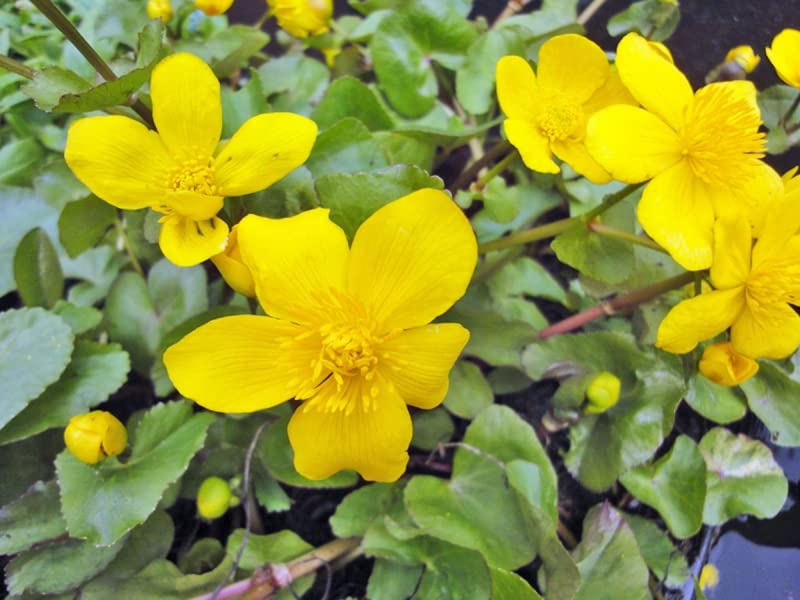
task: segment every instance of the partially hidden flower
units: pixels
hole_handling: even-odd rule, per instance
[[[180,53],[163,59],[153,71],[150,86],[156,132],[136,120],[123,116],[98,116],[79,119],[69,128],[64,157],[75,175],[96,195],[117,208],[133,210],[149,207],[162,214],[159,244],[164,255],[177,266],[191,266],[223,251],[228,231],[227,223],[216,216],[226,196],[239,196],[262,190],[283,177],[306,160],[314,143],[317,129],[312,120],[290,113],[271,113],[258,115],[247,120],[225,145],[220,145],[222,118],[219,83],[208,65],[192,54]]]
[[[148,0],[146,7],[147,14],[150,19],[160,19],[165,23],[171,20],[173,15],[173,11],[170,0]]]
[[[725,58],[726,63],[730,62],[735,63],[747,74],[752,73],[761,61],[760,57],[756,54],[751,46],[745,45],[741,45],[731,49],[727,54]]]
[[[701,373],[707,378],[715,383],[725,386],[736,386],[747,380],[757,373],[759,369],[758,363],[754,360],[737,352],[729,342],[718,342],[720,343],[709,344],[705,349],[698,365]]]
[[[757,233],[763,220],[764,206],[780,195],[783,186],[776,173],[761,160],[765,152],[765,137],[759,130],[761,122],[754,84],[746,81],[729,81],[709,84],[694,93],[686,77],[638,34],[630,33],[618,45],[616,64],[623,82],[643,108],[621,105],[604,108],[589,118],[586,145],[590,153],[614,178],[627,183],[648,182],[638,207],[638,218],[645,231],[672,255],[677,262],[689,270],[709,268],[712,260],[712,233],[715,217],[734,216],[748,220]]]
[[[197,8],[209,16],[217,16],[225,13],[231,6],[234,0],[195,0],[195,4]]]
[[[449,371],[469,338],[469,332],[459,324],[430,322],[464,294],[477,260],[477,245],[470,224],[456,204],[442,191],[423,189],[387,204],[372,215],[357,230],[350,248],[344,231],[328,219],[327,209],[314,209],[283,220],[248,215],[237,227],[241,256],[253,275],[259,302],[268,316],[241,315],[218,319],[203,325],[166,350],[163,359],[172,382],[181,393],[212,411],[243,413],[269,408],[292,398],[302,401],[289,422],[288,433],[298,473],[316,481],[344,469],[355,469],[367,480],[393,481],[404,472],[413,429],[407,405],[425,409],[436,407],[447,393]]]
[[[708,563],[703,566],[698,580],[698,584],[702,591],[706,591],[714,588],[719,584],[720,576],[718,568],[715,565]]]
[[[76,458],[85,463],[92,465],[96,464],[108,457],[119,455],[123,452],[127,444],[127,431],[124,425],[113,415],[106,411],[96,410],[88,413],[77,415],[71,418],[64,432],[64,441],[67,448]]]
[[[267,0],[267,4],[272,11],[280,27],[293,36],[299,38],[304,38],[310,35],[319,35],[325,33],[329,30],[329,25],[333,12],[333,0]]]
[[[601,414],[606,412],[616,405],[620,397],[621,383],[619,378],[611,372],[603,371],[594,376],[589,383],[586,389],[586,404],[584,411],[588,414]]]
[[[245,296],[253,298],[256,296],[255,289],[255,283],[252,275],[242,258],[238,242],[238,225],[234,225],[229,232],[224,252],[211,257],[211,260],[217,268],[225,281],[233,290]]]
[[[701,341],[712,338],[730,328],[731,348],[737,353],[752,358],[783,358],[793,353],[800,344],[800,318],[791,305],[800,305],[800,238],[797,234],[800,223],[800,202],[788,197],[773,206],[767,216],[759,238],[754,245],[751,227],[745,220],[728,217],[719,218],[714,227],[714,260],[709,271],[713,290],[683,301],[672,308],[659,326],[656,345],[669,352],[684,353],[691,351]]]
[[[800,30],[792,29],[784,29],[774,38],[770,47],[766,48],[766,54],[776,71],[781,80],[793,87],[800,89]]]
[[[216,476],[206,478],[198,489],[196,501],[198,513],[202,518],[209,520],[218,518],[225,514],[230,507],[237,506],[240,502],[239,498],[233,494],[229,484],[221,478]]]
[[[534,171],[557,174],[561,169],[552,158],[553,154],[593,182],[602,183],[610,181],[612,177],[588,153],[584,144],[587,118],[597,110],[613,104],[635,102],[612,70],[602,49],[593,42],[582,36],[573,33],[553,37],[541,46],[536,74],[525,59],[518,56],[504,56],[496,66],[497,93],[500,106],[506,118],[503,125],[507,138],[519,152],[526,166]]]

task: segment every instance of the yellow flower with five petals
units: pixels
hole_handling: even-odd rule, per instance
[[[536,74],[525,59],[518,56],[504,56],[496,66],[497,94],[501,108],[506,117],[504,129],[509,141],[516,147],[527,167],[534,171],[557,174],[561,169],[552,158],[552,153],[593,182],[602,183],[610,181],[610,176],[588,153],[584,145],[587,118],[594,112],[608,105],[620,103],[633,103],[633,99],[622,84],[617,74],[613,72],[602,49],[593,42],[582,36],[573,33],[553,37],[541,46]]]
[[[643,108],[628,106],[610,106],[594,114],[588,121],[586,145],[590,153],[614,178],[627,183],[637,183],[649,180],[638,207],[638,218],[645,231],[672,255],[677,262],[689,270],[700,270],[710,267],[712,259],[712,231],[715,218],[721,216],[738,216],[749,220],[757,233],[763,220],[763,207],[782,193],[782,183],[776,173],[761,160],[765,152],[765,137],[759,130],[761,120],[753,84],[746,81],[711,83],[694,93],[686,77],[638,34],[630,33],[618,45],[616,64],[623,82]]]
[[[783,358],[793,353],[800,344],[800,317],[791,306],[800,306],[800,238],[797,234],[800,223],[800,204],[790,196],[771,207],[758,240],[754,245],[751,228],[747,221],[733,217],[722,217],[714,225],[714,259],[710,272],[713,290],[683,301],[671,309],[660,325],[657,334],[656,346],[670,352],[685,353],[694,349],[699,342],[716,336],[730,327],[731,350],[750,358]]]
[[[477,261],[477,245],[470,224],[456,204],[442,191],[423,189],[385,205],[366,220],[358,230],[350,248],[343,230],[329,220],[327,209],[314,209],[283,220],[247,215],[238,226],[238,243],[243,261],[253,275],[258,300],[268,316],[242,315],[210,321],[166,350],[163,359],[172,382],[182,394],[212,411],[244,413],[269,408],[292,398],[302,400],[288,426],[296,470],[310,479],[323,479],[342,469],[356,469],[366,480],[395,481],[405,470],[413,427],[406,404],[427,410],[440,404],[447,392],[449,371],[468,340],[469,332],[459,324],[429,322],[447,310],[465,291]]]
[[[163,214],[159,244],[165,256],[179,267],[195,265],[223,251],[228,231],[228,225],[217,216],[225,196],[239,196],[262,190],[283,177],[306,160],[315,141],[317,128],[311,119],[289,113],[271,113],[258,115],[247,120],[226,144],[220,145],[222,118],[219,83],[208,65],[194,55],[179,53],[163,59],[153,71],[150,86],[156,132],[136,120],[123,116],[97,116],[79,119],[69,128],[64,157],[74,174],[96,195],[117,208],[133,210],[149,207]]]

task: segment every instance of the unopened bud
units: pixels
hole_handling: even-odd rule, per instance
[[[586,405],[583,411],[589,414],[600,414],[607,411],[617,404],[620,394],[621,383],[618,377],[611,373],[604,371],[595,376],[590,382],[586,389]]]
[[[215,519],[221,517],[231,506],[235,506],[239,504],[239,499],[233,495],[230,487],[228,483],[220,477],[213,476],[204,480],[198,490],[197,499],[197,505],[198,513],[205,519]]]
[[[757,373],[759,369],[758,363],[754,360],[737,352],[729,342],[709,344],[705,349],[699,364],[699,371],[710,380],[720,385],[729,386],[739,385]]]
[[[148,0],[146,7],[147,14],[150,19],[160,18],[165,23],[171,20],[173,15],[173,11],[170,0]]]
[[[83,462],[89,464],[96,464],[108,457],[117,455],[123,452],[127,444],[127,432],[123,424],[109,412],[99,410],[72,417],[64,432],[65,445],[74,456]]]
[[[233,3],[233,0],[195,0],[195,4],[197,8],[209,16],[215,16],[223,14],[230,8]]]
[[[293,36],[299,38],[304,38],[310,35],[318,35],[329,31],[329,24],[333,11],[333,0],[267,0],[267,4],[272,11],[278,22],[279,26]]]
[[[742,45],[734,48],[729,51],[725,58],[726,63],[731,62],[738,64],[746,74],[750,73],[757,67],[760,62],[760,57],[756,54],[751,46],[746,45]]]
[[[229,232],[225,249],[222,253],[215,255],[211,259],[228,285],[237,292],[248,297],[255,297],[255,285],[252,274],[243,261],[238,243],[237,224]]]

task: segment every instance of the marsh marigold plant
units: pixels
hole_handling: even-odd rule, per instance
[[[224,250],[228,233],[228,225],[217,216],[225,196],[240,196],[262,190],[283,177],[306,160],[315,141],[317,128],[311,119],[289,113],[260,114],[247,120],[226,144],[221,147],[222,115],[219,83],[208,65],[192,54],[179,53],[162,60],[153,71],[150,87],[156,133],[137,120],[123,116],[95,116],[78,120],[69,128],[64,157],[74,174],[96,195],[117,208],[134,210],[148,207],[162,214],[159,244],[165,256],[177,266],[195,265]]]
[[[606,107],[589,118],[586,145],[590,153],[614,178],[627,183],[648,182],[638,207],[638,218],[645,231],[671,254],[678,263],[690,270],[707,269],[712,263],[712,233],[715,217],[746,218],[757,232],[763,219],[764,207],[781,193],[780,177],[761,160],[766,150],[764,134],[760,132],[761,118],[755,99],[756,88],[748,81],[712,83],[694,92],[686,77],[660,52],[638,34],[630,33],[618,45],[616,64],[623,82],[643,108],[622,105]]]
[[[349,248],[345,232],[330,220],[327,209],[315,209],[281,220],[248,215],[238,226],[238,244],[244,264],[252,271],[258,300],[268,316],[235,316],[217,319],[192,332],[166,351],[163,359],[173,383],[182,394],[212,411],[243,413],[269,408],[292,398],[302,401],[289,422],[288,431],[297,471],[310,479],[323,479],[343,469],[355,469],[367,480],[394,481],[405,471],[413,428],[407,406],[429,409],[439,405],[447,392],[449,371],[468,340],[469,332],[460,324],[429,322],[447,310],[465,291],[477,261],[477,245],[470,224],[456,204],[442,191],[424,189],[389,203],[363,222]]]

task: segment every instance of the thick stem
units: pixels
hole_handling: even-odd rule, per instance
[[[501,156],[511,151],[512,147],[510,143],[506,141],[501,141],[490,149],[479,159],[470,165],[457,179],[451,186],[451,191],[454,193],[461,189],[466,189],[473,180],[477,177],[481,170]]]
[[[593,219],[623,200],[634,191],[643,185],[643,183],[629,184],[624,188],[613,194],[606,196],[602,203],[593,209],[581,215],[560,220],[517,233],[480,245],[479,252],[483,253],[495,250],[503,249],[518,245],[553,237],[567,230],[578,223],[590,223]]]
[[[0,53],[0,67],[9,71],[17,74],[28,79],[34,79],[35,71],[22,63]]]
[[[648,301],[662,294],[690,283],[694,280],[695,273],[687,272],[677,276],[614,298],[599,305],[586,310],[553,324],[539,332],[538,337],[544,339],[572,331],[581,327],[592,321],[605,317],[614,315],[622,311]]]
[[[65,35],[101,76],[105,81],[112,81],[117,79],[115,73],[77,29],[73,23],[67,18],[51,0],[31,0],[32,4],[52,23]],[[137,99],[131,103],[131,107],[149,127],[155,127],[150,109]]]

